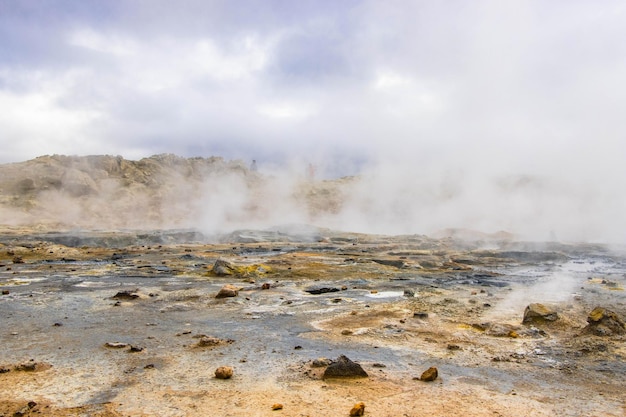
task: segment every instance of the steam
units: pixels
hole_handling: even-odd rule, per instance
[[[11,206],[11,196],[6,197],[3,204],[4,224],[58,223],[73,228],[124,228],[135,229],[158,228],[195,228],[207,234],[228,233],[237,229],[265,229],[287,224],[303,224],[343,231],[393,235],[406,234],[436,235],[446,229],[460,229],[485,233],[508,232],[518,240],[623,243],[626,220],[621,214],[626,206],[626,196],[617,192],[611,180],[549,175],[540,173],[522,174],[511,171],[491,169],[480,170],[471,166],[430,163],[411,163],[388,159],[367,162],[349,167],[356,175],[333,178],[332,173],[347,168],[308,162],[303,157],[281,164],[259,161],[259,171],[252,171],[245,161],[226,161],[220,158],[182,158],[163,154],[136,162],[110,157],[69,158],[65,157],[46,157],[35,160],[19,175],[9,166],[4,166],[5,171],[16,177],[16,184],[6,183],[5,194],[13,187],[16,201],[22,201],[22,208]],[[20,175],[29,175],[33,178],[20,179]]]

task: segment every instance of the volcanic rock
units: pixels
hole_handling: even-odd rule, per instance
[[[438,376],[438,371],[436,367],[430,367],[430,368],[423,372],[420,378],[421,381],[430,382],[435,380]]]
[[[360,364],[354,362],[348,358],[344,355],[340,355],[338,359],[330,364],[326,369],[323,375],[323,379],[330,378],[355,378],[368,377],[368,375],[365,371]]]
[[[601,307],[595,307],[589,314],[587,320],[588,324],[585,329],[585,331],[598,336],[609,336],[615,334],[626,334],[626,325],[621,317],[619,317],[616,313]]]
[[[363,402],[358,402],[360,403],[355,404],[350,411],[350,417],[355,417],[362,416],[364,415],[365,405]]]
[[[233,373],[233,368],[228,366],[222,366],[218,368],[217,368],[215,372],[215,377],[219,379],[228,379],[232,377]]]
[[[238,288],[232,285],[228,284],[224,286],[223,286],[220,290],[216,296],[216,298],[221,298],[234,297],[238,296]]]
[[[135,293],[139,290],[137,289],[133,290],[127,290],[121,291],[117,293],[112,297],[111,296],[112,299],[125,300],[131,300],[139,298],[139,295]]]
[[[229,262],[222,259],[215,260],[212,270],[212,272],[216,275],[220,276],[235,275],[237,274],[237,270],[235,266]]]
[[[538,303],[532,303],[526,307],[522,324],[540,324],[548,322],[552,322],[556,321],[559,317],[557,312],[550,308],[542,304]]]
[[[317,286],[311,286],[304,290],[306,292],[310,294],[316,295],[333,292],[337,292],[341,290],[340,289],[335,287]]]

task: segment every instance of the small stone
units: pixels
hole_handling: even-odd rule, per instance
[[[311,363],[311,367],[316,368],[324,367],[329,366],[332,362],[330,359],[326,358],[316,358],[318,359],[314,359]]]
[[[427,319],[428,317],[428,313],[424,312],[414,312],[413,317],[416,318],[423,319]]]
[[[447,347],[448,350],[454,351],[461,350],[461,347],[459,345],[453,344],[448,344]]]
[[[2,290],[2,295],[9,295],[10,293],[10,291],[8,290]]]
[[[278,410],[282,410],[283,409],[283,405],[279,403],[277,403],[272,405],[272,410],[274,411]]]
[[[267,290],[271,288],[271,284],[269,283],[264,283],[263,285],[262,283],[261,289],[263,290]]]
[[[423,372],[420,378],[421,381],[430,382],[435,380],[438,376],[438,371],[436,367],[430,367],[430,368]]]
[[[232,285],[228,284],[224,286],[223,286],[218,293],[215,298],[221,298],[234,297],[238,296],[238,293],[239,289]]]
[[[23,258],[19,256],[14,256],[12,260],[13,263],[16,264],[23,264],[24,262]]]
[[[217,368],[215,372],[215,377],[219,379],[229,379],[232,377],[233,373],[233,368],[228,366],[222,366],[218,368]]]
[[[355,404],[350,411],[350,417],[355,417],[362,416],[364,415],[365,405],[363,402],[358,402],[360,403]]]
[[[127,343],[119,342],[106,342],[105,345],[105,347],[116,349],[119,349],[128,347],[128,345]]]
[[[343,335],[352,335],[353,333],[353,331],[346,329],[344,330],[342,330],[341,333]]]
[[[130,352],[134,353],[138,352],[142,352],[144,349],[143,347],[136,346],[132,346],[131,344],[129,351]]]

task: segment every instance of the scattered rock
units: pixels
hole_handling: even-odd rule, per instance
[[[41,362],[37,362],[31,359],[31,360],[14,366],[13,370],[20,372],[36,372],[45,370],[49,369],[53,366],[46,363]]]
[[[420,378],[421,381],[430,382],[435,380],[438,376],[438,369],[435,367],[430,367],[430,368],[423,372]]]
[[[589,314],[587,320],[589,324],[585,327],[584,331],[599,336],[608,336],[616,334],[619,335],[626,333],[626,325],[621,317],[619,317],[616,313],[601,307],[595,307]]]
[[[12,260],[13,264],[23,264],[24,262],[23,258],[19,256],[14,256]]]
[[[459,345],[453,344],[448,344],[447,347],[448,350],[455,351],[461,350],[461,347]]]
[[[413,317],[416,318],[423,319],[427,319],[429,317],[428,313],[424,312],[414,312]]]
[[[353,333],[353,331],[346,329],[344,330],[342,330],[341,333],[343,335],[352,335]]]
[[[221,366],[215,370],[215,377],[219,379],[229,379],[232,377],[233,373],[233,368],[228,366]]]
[[[215,298],[221,298],[234,297],[238,296],[238,294],[239,288],[229,284],[223,286],[218,293]]]
[[[272,410],[274,411],[278,410],[282,410],[283,409],[283,405],[279,403],[276,403],[272,405]]]
[[[33,401],[29,401],[26,405],[13,413],[13,417],[20,417],[28,415],[30,415],[32,410],[37,406],[37,403]],[[34,412],[38,412],[37,410]]]
[[[344,355],[340,355],[338,359],[330,364],[326,369],[323,375],[323,378],[353,378],[368,377],[368,375],[363,368],[359,364],[354,362],[348,358]]]
[[[263,285],[262,283],[261,289],[263,290],[267,290],[271,288],[271,284],[269,283],[264,283]]]
[[[8,290],[2,290],[2,295],[9,295],[10,293],[10,291]]]
[[[340,289],[335,287],[317,286],[311,286],[304,290],[306,292],[313,295],[317,295],[327,293],[340,291]]]
[[[364,415],[365,405],[363,402],[358,402],[360,403],[355,404],[350,411],[350,417],[355,417],[362,416]]]
[[[559,318],[558,313],[554,310],[542,304],[538,303],[532,303],[526,307],[522,323],[525,324],[540,324],[548,322],[554,322]]]
[[[141,352],[145,349],[143,347],[135,346],[131,345],[129,351],[129,352],[134,353]]]
[[[409,289],[405,289],[403,292],[403,295],[406,297],[411,298],[415,297],[415,292],[413,290]]]
[[[133,300],[139,298],[139,295],[136,293],[140,290],[136,289],[134,290],[127,290],[121,291],[117,293],[112,297],[111,296],[112,299],[123,300]]]
[[[222,345],[229,344],[235,341],[231,339],[222,339],[215,337],[203,335],[199,335],[199,340],[196,346],[199,347],[214,347]]]

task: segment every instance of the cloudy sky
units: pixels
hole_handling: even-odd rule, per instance
[[[340,226],[351,220],[396,232],[419,231],[448,226],[472,226],[488,231],[537,229],[536,237],[554,230],[573,238],[623,241],[626,219],[626,133],[626,3],[621,0],[454,1],[398,0],[176,0],[0,0],[0,163],[23,161],[44,154],[110,154],[135,159],[161,153],[258,161],[261,170],[295,161],[314,163],[326,177],[359,173],[366,179],[354,204],[363,206],[342,217]]]
[[[135,159],[159,153],[273,160],[288,156],[359,162],[386,156],[420,162],[469,160],[530,171],[547,168],[554,161],[623,163],[626,125],[621,118],[626,105],[626,4],[621,1],[494,1],[240,0],[236,1],[170,0],[0,0],[0,162],[22,161],[44,154],[113,154]]]

